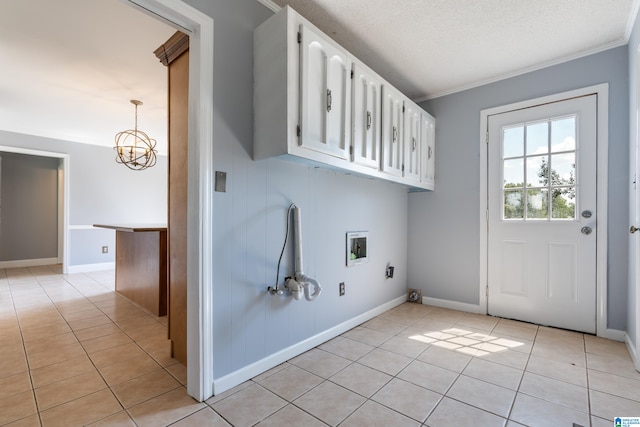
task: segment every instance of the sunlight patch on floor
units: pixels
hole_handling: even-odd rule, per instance
[[[442,348],[474,356],[484,356],[515,348],[525,344],[511,339],[502,338],[458,328],[451,328],[438,331],[430,331],[420,334],[413,335],[408,338]]]

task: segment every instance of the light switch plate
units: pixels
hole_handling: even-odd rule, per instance
[[[218,192],[226,192],[226,180],[227,176],[226,172],[216,171],[215,176],[215,191]]]

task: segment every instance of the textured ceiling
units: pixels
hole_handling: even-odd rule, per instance
[[[626,43],[630,26],[640,0],[274,0],[256,0],[274,9],[288,3],[410,97],[418,100],[453,92]],[[0,0],[0,129],[93,144],[112,146],[115,133],[133,127],[133,107],[128,100],[135,98],[145,102],[139,111],[139,127],[157,140],[161,152],[166,152],[166,68],[159,63],[152,52],[174,33],[175,29],[135,9],[122,0]]]
[[[605,49],[626,44],[628,40],[627,32],[637,9],[638,0],[385,0],[273,0],[279,6],[290,5],[353,54],[410,97],[416,99],[439,96]]]

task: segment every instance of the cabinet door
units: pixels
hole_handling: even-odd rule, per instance
[[[352,161],[357,164],[377,169],[380,165],[381,115],[381,80],[373,73],[358,63],[353,63],[352,93],[352,126],[353,130],[352,141]]]
[[[420,132],[421,126],[421,109],[413,102],[405,100],[404,107],[404,169],[403,168],[405,178],[417,181],[420,181],[420,170],[421,136]]]
[[[435,182],[435,118],[423,111],[421,117],[421,132],[423,144],[423,150],[421,156],[421,182],[434,190]]]
[[[349,80],[351,67],[346,52],[337,47],[325,38],[307,27],[300,25],[301,38],[300,47],[301,83],[300,94],[301,126],[300,145],[304,147],[337,157],[347,159],[350,142],[350,84]]]
[[[386,173],[397,176],[403,176],[402,166],[403,160],[403,104],[404,96],[398,91],[387,85],[383,85],[382,90],[382,163],[381,169]]]

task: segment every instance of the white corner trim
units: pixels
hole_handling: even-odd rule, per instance
[[[427,297],[423,297],[422,300],[423,304],[425,304],[437,307],[460,311],[478,314],[485,314],[484,310],[482,309],[481,305],[470,304],[449,300]]]
[[[281,7],[279,6],[271,0],[256,0],[274,12],[276,12],[277,13],[280,9],[281,11]]]
[[[30,259],[24,260],[20,260],[0,261],[0,268],[17,268],[32,267],[41,266],[54,265],[58,264],[58,260],[57,256],[52,258]]]
[[[307,339],[266,357],[236,371],[214,380],[214,394],[217,395],[238,385],[264,372],[325,342],[405,302],[407,297],[403,295],[340,324]]]
[[[597,271],[596,286],[597,299],[596,306],[596,331],[598,336],[606,337],[610,334],[614,336],[619,336],[607,328],[607,259],[608,245],[607,241],[608,231],[608,111],[609,86],[608,82],[596,85],[574,90],[487,109],[481,111],[480,148],[480,215],[480,271],[479,284],[480,306],[487,310],[488,306],[486,294],[488,267],[488,225],[486,219],[488,204],[487,180],[488,166],[488,148],[485,140],[488,130],[488,120],[489,116],[506,112],[593,94],[597,94],[597,199],[596,216],[598,223],[596,230],[597,245],[596,264]]]
[[[598,337],[607,339],[615,341],[624,342],[626,341],[626,332],[624,331],[613,329],[606,329],[597,335]]]
[[[634,0],[631,8],[631,12],[629,15],[627,25],[625,31],[625,40],[628,44],[637,18],[638,12],[640,9],[640,0]]]
[[[104,262],[106,263],[82,264],[78,265],[68,266],[68,272],[64,274],[75,274],[91,272],[109,270],[115,270],[115,262]]]
[[[630,337],[627,333],[623,333],[624,337],[623,341],[624,341],[625,344],[636,369],[637,371],[640,364],[639,365],[638,355],[636,349]]]

